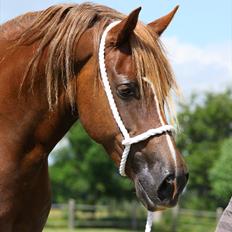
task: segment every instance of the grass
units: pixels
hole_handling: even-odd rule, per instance
[[[86,229],[80,228],[78,229],[73,230],[65,229],[44,229],[43,232],[100,232],[104,231],[107,232],[105,231],[110,232],[128,232],[132,230],[125,230],[109,229]]]

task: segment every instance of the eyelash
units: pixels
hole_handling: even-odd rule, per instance
[[[137,88],[134,83],[133,85],[131,84],[124,84],[120,86],[119,86],[117,90],[117,92],[120,98],[124,99],[124,100],[134,97],[138,97],[138,93]]]

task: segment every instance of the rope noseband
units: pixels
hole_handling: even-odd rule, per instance
[[[100,72],[105,91],[109,104],[113,116],[124,138],[121,144],[125,146],[120,162],[119,171],[120,175],[125,176],[126,176],[125,171],[126,162],[130,151],[131,145],[147,139],[152,136],[159,135],[165,132],[174,130],[173,126],[169,125],[161,125],[163,126],[157,128],[151,129],[143,133],[133,137],[130,137],[130,136],[121,118],[116,105],[111,89],[107,74],[105,63],[105,45],[107,33],[115,26],[121,21],[115,21],[108,25],[104,31],[101,38],[100,42],[99,51],[99,62]],[[147,218],[147,222],[145,232],[150,232],[151,230],[152,225],[153,213],[149,211],[148,214]]]

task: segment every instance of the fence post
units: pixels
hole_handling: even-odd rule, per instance
[[[131,209],[132,207],[131,218],[131,224],[132,230],[136,230],[137,228],[137,205],[135,201],[134,203],[133,201],[132,205]]]
[[[70,229],[74,229],[75,227],[75,201],[74,199],[70,199],[68,203],[68,228]]]
[[[178,223],[179,209],[180,211],[179,206],[178,204],[177,206],[172,209],[172,232],[176,232],[177,231]]]
[[[223,212],[223,208],[220,207],[216,209],[216,223],[218,223],[221,217]]]

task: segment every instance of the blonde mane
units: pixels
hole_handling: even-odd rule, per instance
[[[18,39],[17,44],[22,45],[30,45],[39,40],[39,47],[28,65],[24,78],[24,80],[30,75],[35,75],[40,60],[46,48],[48,56],[46,66],[47,95],[49,105],[51,109],[58,103],[59,90],[60,82],[65,87],[71,104],[75,103],[76,87],[71,80],[75,77],[74,56],[75,46],[83,33],[92,26],[96,27],[95,34],[96,32],[95,51],[97,55],[100,38],[106,25],[113,20],[121,20],[126,16],[106,6],[88,3],[81,4],[68,4],[56,5],[38,13],[38,15],[29,27],[22,33]],[[169,64],[165,56],[159,39],[152,30],[139,22],[136,27],[135,32],[129,40],[132,52],[132,58],[136,68],[137,76],[142,92],[146,84],[142,79],[144,77],[148,78],[153,85],[156,92],[157,98],[161,107],[161,111],[164,112],[164,104],[168,109],[172,109],[170,90],[177,90],[176,82]]]

